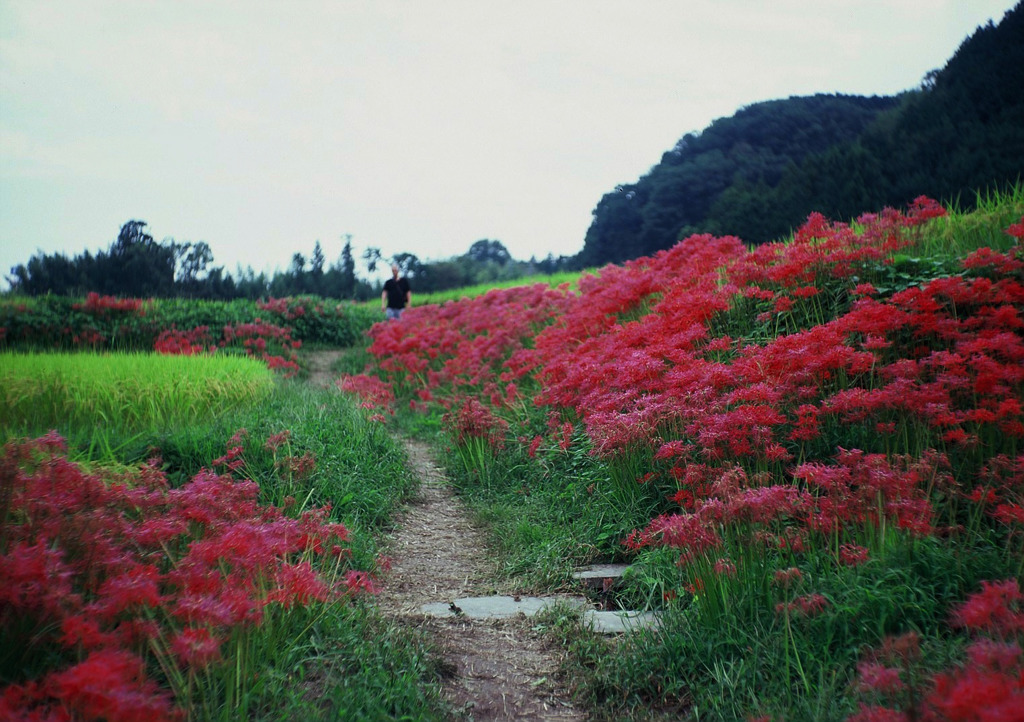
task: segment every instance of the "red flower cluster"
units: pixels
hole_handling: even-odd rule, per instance
[[[506,421],[494,415],[489,408],[472,397],[466,397],[456,401],[449,412],[442,416],[442,425],[460,447],[474,440],[482,440],[491,448],[496,450],[503,447],[508,425]]]
[[[490,291],[483,296],[444,303],[441,307],[424,306],[407,309],[399,323],[378,323],[369,331],[373,342],[369,350],[380,359],[379,367],[391,374],[397,387],[410,393],[420,389],[443,389],[450,394],[477,393],[480,397],[502,404],[516,400],[515,389],[501,383],[501,375],[506,367],[515,367],[519,362],[516,357],[543,327],[565,311],[572,299],[565,286],[555,291],[542,284],[532,286]]]
[[[399,390],[429,388],[434,399],[473,391],[497,410],[512,407],[521,389],[512,396],[498,384],[540,385],[534,401],[581,419],[597,451],[612,457],[650,449],[669,477],[680,480],[678,501],[694,513],[704,496],[726,504],[725,522],[753,512],[738,496],[709,492],[733,464],[781,475],[777,482],[749,482],[751,487],[778,486],[773,495],[750,487],[741,499],[759,498],[756,512],[817,533],[888,522],[927,535],[936,523],[932,494],[971,493],[984,480],[961,477],[955,484],[943,456],[971,454],[980,444],[1014,453],[1024,433],[1024,284],[1019,277],[1019,252],[973,254],[964,265],[973,275],[945,277],[877,299],[877,288],[858,279],[914,240],[920,224],[945,212],[936,202],[918,197],[907,213],[890,210],[861,217],[854,227],[812,215],[789,244],[766,244],[749,252],[738,239],[694,235],[673,248],[582,279],[578,297],[540,287],[493,292],[480,299],[411,311],[401,323],[377,325],[372,350]],[[716,331],[731,319],[748,319],[761,308],[770,320],[802,319],[791,332],[746,345]],[[820,453],[836,454],[832,440],[866,427],[881,440],[915,437],[901,447],[915,458],[844,451],[827,464]],[[1018,529],[1024,519],[1024,485],[1013,476],[989,511],[998,522]],[[837,317],[815,316],[824,295],[845,300]],[[673,525],[660,520],[642,539],[677,539]],[[709,473],[699,486],[687,477],[694,464],[708,464]],[[794,458],[818,459],[792,468]],[[553,428],[553,443],[568,441]]]
[[[263,360],[271,370],[281,370],[286,378],[299,372],[296,350],[301,347],[301,342],[292,339],[290,329],[263,322],[257,318],[256,322],[224,326],[220,340],[215,342],[208,326],[200,326],[187,331],[172,329],[161,332],[154,345],[154,350],[159,353],[171,355],[193,355],[206,352],[213,353],[223,347],[241,347],[247,355]]]
[[[393,413],[392,405],[396,397],[389,383],[382,381],[376,377],[363,374],[342,376],[335,383],[340,390],[357,395],[362,399],[361,407],[368,409],[378,409]]]
[[[215,351],[217,347],[210,335],[208,326],[200,326],[188,331],[181,331],[174,329],[161,331],[154,345],[154,350],[158,353],[166,355],[184,355],[188,356]]]
[[[628,548],[661,545],[677,548],[695,589],[731,578],[728,564],[717,561],[737,547],[767,548],[796,556],[815,541],[835,554],[837,565],[864,565],[893,528],[918,536],[972,529],[1004,541],[1010,556],[1024,549],[1024,251],[982,249],[965,258],[958,272],[907,286],[892,259],[922,239],[922,225],[946,212],[935,201],[918,197],[906,212],[889,209],[844,225],[813,213],[790,241],[749,249],[734,237],[693,236],[662,252],[582,277],[577,295],[539,287],[492,292],[483,298],[411,310],[399,322],[375,326],[371,349],[398,396],[426,390],[431,401],[446,406],[449,429],[459,440],[496,433],[494,419],[511,418],[528,398],[549,411],[548,448],[566,445],[581,426],[595,449],[622,478],[638,479],[682,507],[662,506],[648,525],[629,534]],[[812,614],[825,610],[825,598],[805,594],[785,600],[779,611]],[[1019,660],[1005,648],[978,647],[1005,668],[1020,673]],[[989,591],[965,609],[965,616],[1006,600]],[[873,670],[878,687],[898,687],[890,671]],[[953,699],[963,678],[954,674],[942,689]],[[521,431],[532,456],[543,443]],[[1023,221],[1007,232],[1024,239]]]
[[[150,465],[118,477],[89,474],[65,458],[63,440],[53,434],[34,441],[8,442],[0,459],[0,517],[6,520],[0,531],[0,628],[9,644],[47,645],[68,663],[38,680],[8,686],[0,702],[0,718],[67,709],[76,717],[118,719],[166,719],[180,716],[169,697],[144,676],[144,657],[155,652],[161,665],[174,664],[189,672],[219,661],[221,644],[229,637],[261,623],[267,605],[293,606],[336,597],[373,586],[369,580],[345,579],[336,587],[315,572],[310,561],[321,554],[341,554],[348,533],[344,525],[328,522],[326,508],[306,512],[299,518],[289,518],[276,508],[257,504],[257,484],[204,470],[179,489],[170,489],[162,472]]]
[[[270,369],[283,371],[285,378],[293,376],[299,372],[296,350],[301,347],[301,342],[291,338],[291,329],[264,322],[258,318],[255,322],[232,325],[226,325],[223,330],[223,340],[218,344],[222,347],[240,343],[248,355],[265,361]]]
[[[916,635],[910,634],[886,642],[882,650],[873,654],[858,666],[861,689],[877,698],[873,704],[862,704],[858,713],[849,718],[847,722],[873,722],[877,720],[939,722],[999,722],[1024,719],[1024,656],[1020,646],[1024,638],[1024,598],[1015,579],[1001,582],[983,582],[981,591],[973,595],[954,611],[954,623],[977,633],[986,633],[968,646],[964,665],[933,675],[922,690],[911,689],[912,670],[920,657]]]
[[[297,299],[289,297],[281,298],[276,298],[271,297],[265,302],[258,301],[256,305],[259,310],[265,310],[277,315],[284,320],[293,320],[304,315],[306,311],[305,306]],[[322,305],[318,310],[322,310]]]
[[[114,312],[130,315],[145,316],[144,300],[138,299],[120,299],[113,296],[99,294],[91,291],[87,295],[85,303],[74,303],[73,308],[86,311],[94,315],[104,315]]]

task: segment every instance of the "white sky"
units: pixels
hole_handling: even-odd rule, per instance
[[[156,240],[207,241],[219,265],[234,273],[238,263],[261,270],[287,267],[295,251],[308,256],[319,239],[329,263],[336,260],[348,233],[358,254],[368,245],[432,260],[461,254],[478,238],[500,239],[517,259],[577,253],[601,195],[646,173],[680,137],[755,101],[821,92],[889,95],[918,85],[926,72],[942,66],[974,28],[1012,8],[1011,0],[445,0],[242,0],[0,0],[0,277],[38,252],[75,254],[107,248],[127,219],[144,219]]]

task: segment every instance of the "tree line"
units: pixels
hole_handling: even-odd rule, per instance
[[[814,210],[835,219],[847,219],[888,206],[902,207],[921,194],[970,209],[978,191],[1004,189],[1018,181],[1024,168],[1024,4],[1018,3],[997,25],[990,22],[967,39],[942,69],[928,73],[918,89],[893,97],[822,95],[769,101],[745,107],[729,118],[718,119],[702,132],[686,134],[643,178],[607,193],[596,206],[578,262],[585,267],[652,254],[692,234],[734,235],[754,244],[785,237]]]
[[[329,298],[365,300],[381,295],[382,283],[359,276],[350,236],[346,236],[342,252],[336,261],[328,263],[318,240],[309,256],[296,252],[287,268],[271,275],[240,267],[234,275],[215,265],[211,247],[205,242],[156,241],[147,229],[146,221],[130,220],[121,226],[117,237],[107,250],[70,257],[60,253],[36,253],[27,263],[14,266],[7,278],[11,293],[34,296],[49,294],[75,296],[90,292],[127,297],[189,298],[220,299],[281,297],[311,294]],[[539,273],[552,273],[567,268],[571,259],[551,256],[541,260],[516,261],[500,241],[483,238],[473,243],[465,254],[441,261],[422,261],[412,253],[399,253],[386,258],[378,248],[367,248],[360,257],[367,272],[373,275],[380,265],[394,263],[412,280],[417,293],[427,293],[492,281],[511,280]]]

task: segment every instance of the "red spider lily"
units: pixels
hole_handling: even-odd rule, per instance
[[[720,547],[722,542],[713,527],[708,526],[700,516],[692,514],[662,516],[653,520],[644,532],[645,539],[648,544],[655,542],[661,545],[680,548],[682,552],[681,561],[685,563],[712,550]]]
[[[284,471],[291,479],[298,480],[308,477],[316,469],[316,460],[312,452],[307,451],[300,456],[286,456],[282,459],[275,461],[275,468]]]
[[[94,315],[101,316],[112,312],[116,312],[127,315],[145,316],[144,300],[138,299],[120,299],[112,296],[89,292],[85,302],[73,304],[73,308],[86,311]]]
[[[903,690],[906,686],[900,676],[901,669],[892,667],[887,667],[877,662],[860,662],[857,667],[859,684],[862,689],[876,691],[885,694],[891,694]]]
[[[1024,686],[1018,676],[970,667],[965,670],[936,676],[934,691],[924,700],[925,708],[932,710],[936,718],[953,722],[972,722],[977,719],[982,722],[1024,719]]]
[[[986,631],[1002,636],[1010,636],[1024,631],[1024,597],[1015,578],[1001,582],[982,581],[982,591],[970,596],[967,601],[956,610],[953,620],[956,624],[973,630]]]
[[[803,616],[808,617],[816,616],[825,610],[829,605],[828,600],[820,594],[814,593],[808,595],[798,596],[791,601],[777,604],[775,608],[776,613],[783,614],[797,613]]]
[[[908,697],[903,695],[904,681],[897,670],[884,667],[879,661],[888,659],[899,663],[908,670],[921,657],[916,635],[911,633],[895,640],[888,640],[875,658],[859,665],[860,687],[899,701],[905,712],[903,719],[968,722],[1024,719],[1024,656],[1017,642],[980,638],[969,644],[964,664],[935,674],[925,688]],[[954,623],[979,632],[989,632],[1002,636],[1022,633],[1024,615],[1019,610],[1021,594],[1015,579],[1002,582],[982,582],[982,591],[972,595],[954,612]],[[890,706],[862,706],[859,713],[849,720],[886,719],[885,714],[899,714]]]
[[[4,499],[6,523],[0,531],[0,571],[6,583],[0,587],[0,629],[11,635],[27,633],[26,644],[49,644],[73,658],[88,652],[85,662],[51,672],[41,685],[5,689],[2,703],[13,709],[44,711],[57,703],[83,718],[157,719],[177,717],[166,696],[143,676],[143,663],[127,650],[168,649],[185,669],[202,667],[218,661],[221,641],[260,623],[267,605],[295,606],[351,594],[352,584],[336,590],[312,571],[310,557],[339,551],[349,532],[342,525],[327,522],[327,509],[310,510],[297,519],[288,518],[277,508],[259,505],[257,484],[204,470],[179,489],[169,489],[165,476],[154,466],[108,478],[87,474],[64,457],[63,440],[51,435],[34,441],[9,442],[0,457],[0,483],[9,493]]]
[[[85,660],[63,671],[50,673],[41,683],[31,682],[22,685],[12,684],[5,688],[0,696],[0,718],[14,720],[48,720],[97,719],[125,721],[146,720],[179,720],[184,718],[183,711],[174,707],[168,694],[159,690],[153,682],[145,678],[142,659],[122,650],[104,649],[91,652]]]
[[[282,371],[287,378],[299,372],[296,351],[302,344],[292,339],[290,329],[263,322],[259,318],[255,322],[223,326],[220,342],[215,342],[207,326],[200,326],[187,331],[172,329],[162,331],[156,340],[153,350],[163,354],[192,355],[205,352],[213,353],[219,348],[230,346],[241,347],[246,354],[264,361],[271,370]]]
[[[787,588],[803,580],[803,574],[797,567],[791,567],[783,570],[776,570],[773,575],[774,583],[784,588]]]
[[[715,573],[720,575],[734,578],[736,576],[737,572],[736,566],[728,559],[723,558],[718,560],[715,562],[714,569]]]
[[[212,352],[216,350],[217,346],[210,334],[208,326],[200,326],[187,331],[180,331],[176,329],[165,330],[160,333],[154,345],[154,350],[158,353],[169,355],[194,355],[206,352]]]
[[[182,666],[202,669],[221,659],[221,645],[223,640],[213,635],[208,627],[185,627],[171,641],[171,649]]]
[[[391,385],[377,378],[363,374],[343,376],[337,380],[336,384],[340,390],[357,395],[363,399],[362,406],[368,409],[382,409],[389,410],[395,398]]]
[[[50,683],[54,696],[68,708],[85,718],[100,719],[175,719],[182,715],[172,707],[167,695],[160,692],[152,681],[145,679],[142,660],[126,652],[118,650],[100,650],[91,653],[84,661],[64,671],[51,676]]]
[[[921,224],[945,213],[935,201],[918,197],[906,212],[888,209],[844,225],[813,214],[788,243],[765,244],[749,251],[738,239],[695,235],[667,250],[580,278],[578,294],[539,288],[494,292],[483,298],[410,311],[400,323],[375,326],[373,352],[396,394],[412,396],[423,390],[447,409],[454,436],[462,397],[472,396],[494,416],[509,417],[527,397],[547,411],[549,444],[567,445],[566,420],[587,436],[598,456],[650,465],[630,468],[630,478],[646,480],[653,492],[680,505],[682,514],[663,513],[625,539],[628,549],[665,544],[680,548],[684,563],[721,546],[721,529],[737,540],[795,553],[827,535],[836,539],[838,564],[864,564],[869,552],[854,541],[895,526],[916,535],[934,534],[961,513],[948,500],[971,500],[985,511],[967,516],[1017,538],[1024,514],[1024,482],[1019,481],[1019,439],[1024,437],[1024,285],[1020,278],[1021,252],[978,251],[966,260],[962,275],[942,277],[894,292],[883,271],[894,253],[919,241]],[[767,332],[751,320],[760,314],[772,324]],[[984,469],[977,479],[950,469],[977,469]],[[867,438],[862,450],[838,448]],[[987,463],[1001,454],[1006,464]],[[487,419],[483,409],[467,414]]]
[[[270,435],[264,444],[264,448],[269,451],[275,452],[290,439],[291,431],[286,429],[287,430]]]
[[[344,583],[348,593],[353,594],[367,593],[372,594],[377,593],[377,583],[373,576],[366,572],[355,570],[350,570],[345,574]]]
[[[452,435],[458,445],[464,445],[475,439],[484,440],[490,448],[498,449],[503,447],[508,424],[505,420],[494,415],[488,408],[472,397],[467,397],[458,401],[449,412],[442,417],[442,424]]]
[[[857,566],[866,562],[869,558],[869,549],[855,544],[842,544],[839,549],[839,561],[846,566]]]

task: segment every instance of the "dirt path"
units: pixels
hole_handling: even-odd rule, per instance
[[[445,695],[461,719],[477,721],[492,720],[572,721],[585,719],[585,715],[574,707],[557,681],[558,649],[549,649],[527,618],[492,621],[471,620],[463,617],[431,618],[418,612],[423,604],[452,601],[459,597],[495,594],[493,566],[488,562],[485,535],[471,524],[466,511],[423,443],[404,439],[411,466],[421,481],[418,494],[396,520],[397,530],[387,544],[387,554],[392,558],[392,570],[385,578],[377,601],[383,613],[427,632],[445,658],[441,666],[448,674],[444,682]],[[333,389],[334,376],[329,369],[343,351],[318,351],[309,354],[311,384]]]
[[[344,351],[338,350],[329,350],[325,351],[315,351],[308,354],[310,376],[308,380],[310,384],[324,388],[332,388],[337,375],[331,371],[331,366],[343,355]]]
[[[422,480],[419,494],[397,521],[400,527],[390,543],[389,553],[393,560],[391,573],[386,577],[378,602],[385,613],[424,628],[443,652],[450,675],[444,687],[451,705],[468,720],[581,720],[586,717],[573,706],[556,681],[557,659],[526,618],[495,621],[425,617],[417,610],[426,603],[453,601],[456,597],[489,595],[495,592],[483,534],[469,522],[466,511],[433,461],[426,446],[416,441],[404,440],[410,461]]]

